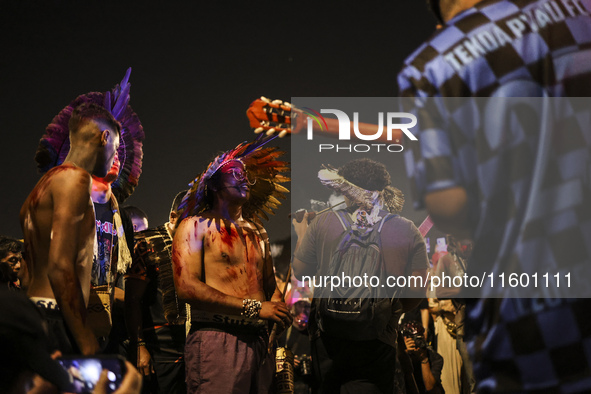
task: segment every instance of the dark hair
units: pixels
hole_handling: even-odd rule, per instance
[[[364,158],[362,159],[357,159],[347,163],[339,169],[338,173],[350,182],[357,186],[370,191],[381,191],[387,186],[391,184],[391,179],[389,174],[385,165],[370,159]]]
[[[222,186],[221,179],[222,181],[222,173],[221,169],[226,165],[231,162],[236,161],[240,163],[246,171],[246,167],[242,161],[236,159],[233,159],[226,161],[221,165],[217,169],[209,178],[205,180],[206,189],[205,191],[203,201],[204,199],[203,206],[207,207],[205,210],[212,209],[215,201],[215,191]]]
[[[147,221],[148,217],[147,214],[141,209],[138,207],[131,205],[127,205],[121,208],[121,210],[126,212],[125,213],[131,218],[132,217],[145,218]]]
[[[205,210],[212,209],[215,200],[215,196],[216,192],[215,191],[221,184],[221,176],[219,171],[216,171],[210,178],[205,181],[206,186],[204,195],[203,200],[203,206],[207,207]]]
[[[0,236],[0,259],[4,258],[10,253],[22,253],[24,248],[24,244],[20,240],[10,237],[4,236]]]
[[[176,212],[183,198],[186,194],[189,191],[187,190],[183,190],[176,195],[173,201],[171,208],[171,212]]]
[[[97,121],[101,121],[105,123],[120,135],[121,131],[121,127],[120,124],[106,108],[94,103],[84,103],[74,109],[70,118],[68,125],[70,132],[77,132],[83,125],[92,120]]]
[[[212,209],[214,204],[215,200],[216,191],[222,186],[222,173],[221,168],[224,166],[222,165],[212,174],[210,178],[205,181],[206,187],[206,191],[204,196],[205,204],[208,208],[206,209]]]

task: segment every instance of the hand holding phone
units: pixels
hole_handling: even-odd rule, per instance
[[[142,385],[142,377],[132,364],[126,361],[125,364],[127,371],[120,386],[113,394],[140,394]],[[108,374],[108,370],[103,370],[94,390],[94,394],[106,394],[109,383]]]
[[[101,384],[102,393],[113,393],[121,386],[128,370],[137,373],[131,364],[126,362],[122,357],[115,355],[101,355],[97,356],[71,356],[57,358],[62,366],[71,376],[71,384],[67,392],[78,393],[93,393],[97,387],[100,377],[105,374],[107,381]]]

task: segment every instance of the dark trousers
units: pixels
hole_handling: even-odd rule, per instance
[[[66,324],[60,311],[42,308],[39,308],[47,324],[48,332],[49,344],[48,346],[50,351],[60,350],[63,355],[79,355],[81,353],[74,338]]]
[[[394,377],[396,358],[396,348],[377,340],[365,341],[355,341],[339,339],[323,334],[317,339],[312,342],[313,363],[316,376],[321,383],[320,391],[325,394],[340,393],[392,393],[394,388]]]

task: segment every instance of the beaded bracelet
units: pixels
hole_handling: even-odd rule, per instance
[[[259,314],[260,311],[262,307],[262,303],[259,301],[252,299],[244,299],[243,302],[243,310],[240,315],[247,317],[248,318],[258,318]]]

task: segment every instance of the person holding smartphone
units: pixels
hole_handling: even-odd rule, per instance
[[[61,352],[52,350],[41,311],[23,293],[0,289],[0,357],[4,362],[0,371],[1,393],[16,393],[45,394],[69,391],[73,380],[63,366],[56,359],[61,356]],[[141,390],[141,376],[130,362],[126,362],[121,370],[125,372],[122,380],[114,392],[116,394],[139,394]],[[108,370],[103,370],[95,386],[93,393],[98,394],[108,393],[111,382]],[[84,360],[84,356],[79,359]]]

